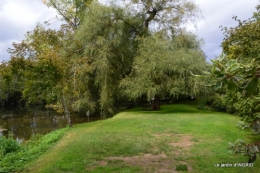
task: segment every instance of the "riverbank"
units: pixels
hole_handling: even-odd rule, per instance
[[[223,113],[208,111],[197,110],[194,106],[180,104],[162,106],[160,112],[144,111],[140,108],[130,110],[122,112],[110,119],[83,124],[76,125],[71,128],[48,150],[42,154],[39,158],[32,161],[23,168],[23,172],[51,173],[62,172],[165,172],[176,172],[176,170],[188,170],[185,172],[240,172],[258,172],[260,165],[260,159],[258,158],[253,167],[228,167],[220,168],[213,166],[222,163],[243,163],[247,162],[247,157],[232,154],[227,148],[229,147],[229,142],[235,142],[238,138],[248,142],[257,141],[260,136],[252,136],[250,132],[246,131],[239,132],[237,125],[239,117]]]

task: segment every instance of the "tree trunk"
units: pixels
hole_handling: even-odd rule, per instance
[[[154,99],[151,100],[151,108],[153,111],[156,110],[160,110],[160,107],[159,102],[157,97],[155,95]]]
[[[70,113],[68,109],[67,108],[65,101],[63,97],[61,97],[61,101],[63,108],[65,116],[66,117],[67,123],[69,126],[70,127],[72,127],[71,118],[70,117]]]

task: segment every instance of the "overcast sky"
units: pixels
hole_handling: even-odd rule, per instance
[[[12,42],[18,42],[24,39],[24,36],[27,31],[33,30],[37,22],[43,23],[45,21],[50,20],[53,24],[52,28],[57,28],[59,26],[60,22],[55,18],[56,14],[55,10],[47,7],[43,4],[41,0],[0,0],[0,62],[4,60],[8,60],[9,56],[6,50],[12,47]],[[232,18],[233,15],[237,15],[239,19],[244,20],[252,16],[253,12],[255,11],[255,7],[259,2],[259,0],[195,0],[196,4],[198,4],[203,13],[204,19],[198,21],[197,28],[192,31],[201,38],[203,38],[205,43],[203,49],[207,56],[207,60],[213,59],[221,53],[221,49],[220,45],[223,39],[223,35],[219,27],[220,25],[229,27],[236,26],[236,22]]]

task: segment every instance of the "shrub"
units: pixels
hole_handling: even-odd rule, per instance
[[[226,102],[224,96],[219,94],[215,94],[214,96],[214,100],[212,104],[212,107],[217,111],[226,111]]]
[[[0,136],[0,151],[2,156],[6,155],[6,154],[18,151],[21,147],[19,145],[16,140],[15,140],[11,138],[5,138],[4,136]]]
[[[198,102],[197,108],[201,110],[211,110],[211,106],[214,100],[213,101],[214,95],[209,95],[204,97],[200,99],[199,100],[199,104]]]

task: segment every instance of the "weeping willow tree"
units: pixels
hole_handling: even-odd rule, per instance
[[[135,41],[137,27],[134,27],[138,20],[129,13],[120,8],[103,6],[98,4],[93,4],[87,14],[83,24],[79,29],[77,33],[74,46],[81,45],[83,52],[84,50],[83,56],[88,58],[86,62],[92,67],[92,71],[91,75],[93,84],[92,82],[89,86],[92,91],[96,91],[96,100],[100,107],[102,115],[112,114],[115,111],[114,108],[115,101],[120,99],[119,84],[120,80],[129,73],[135,53],[136,46],[136,39]]]
[[[157,1],[132,1],[123,8],[114,4],[105,6],[98,3],[91,3],[82,24],[77,31],[74,39],[74,43],[71,48],[83,52],[78,58],[86,57],[86,62],[92,69],[90,76],[92,81],[87,85],[92,93],[93,98],[100,109],[103,116],[114,112],[115,105],[118,100],[131,98],[135,99],[144,94],[150,98],[161,93],[169,93],[173,95],[186,94],[195,94],[200,92],[200,84],[189,75],[191,71],[195,72],[205,68],[205,57],[200,48],[201,42],[193,35],[182,29],[181,25],[189,20],[192,21],[197,18],[198,10],[197,6],[191,1]]]
[[[174,96],[183,95],[190,95],[190,96],[198,94],[203,91],[204,87],[201,81],[196,80],[191,76],[191,72],[194,73],[194,72],[198,73],[202,70],[206,69],[205,57],[203,52],[200,48],[200,42],[195,35],[187,32],[183,32],[171,39],[164,37],[162,33],[156,33],[149,37],[143,37],[139,38],[140,43],[138,48],[138,52],[133,63],[133,69],[130,75],[121,81],[121,87],[126,95],[133,99],[135,99],[145,95],[149,98],[157,98],[158,95],[164,95],[170,94]]]

